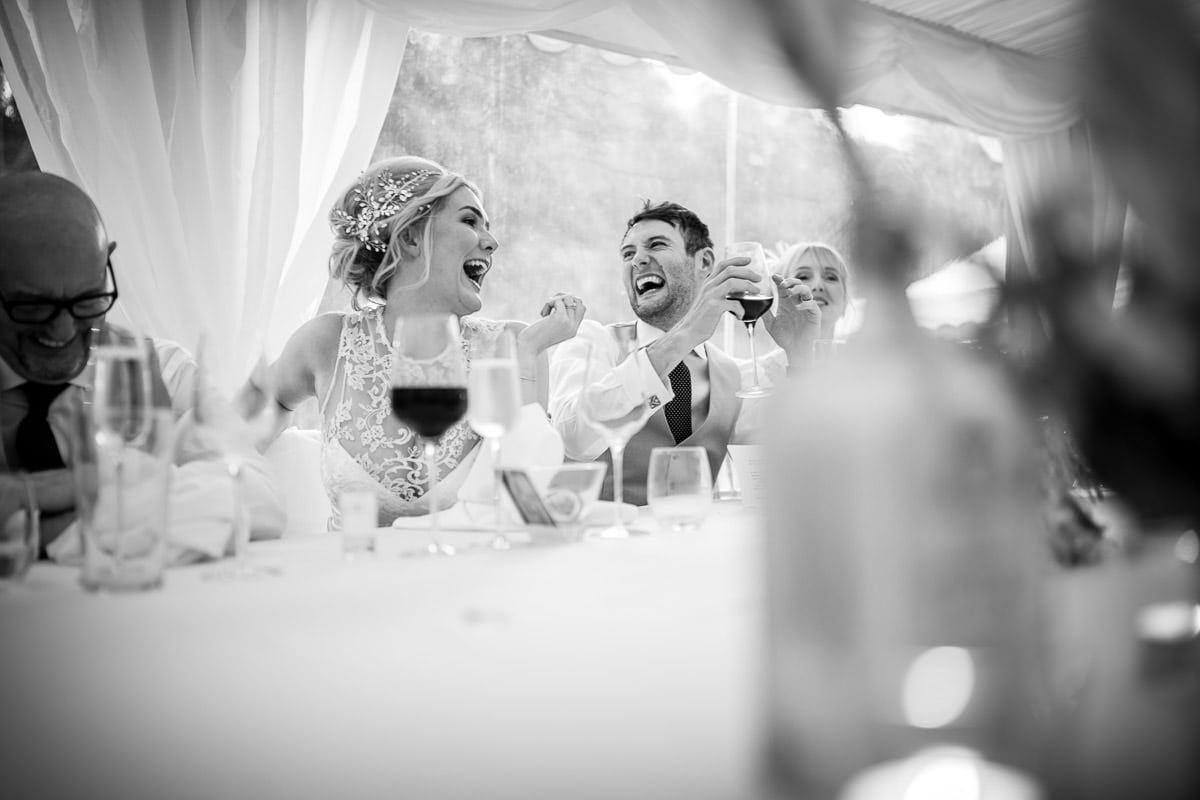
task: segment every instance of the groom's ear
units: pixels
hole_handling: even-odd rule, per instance
[[[695,254],[697,272],[701,278],[707,278],[713,271],[715,264],[715,255],[712,247],[704,247]]]

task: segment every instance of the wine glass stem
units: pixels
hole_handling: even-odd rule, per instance
[[[753,373],[753,387],[759,387],[759,376],[755,348],[755,331],[756,321],[746,322],[746,326],[748,333],[750,357],[752,363]]]
[[[116,485],[115,499],[116,503],[115,516],[116,522],[113,559],[119,567],[124,561],[123,543],[125,539],[124,535],[125,527],[125,516],[124,509],[126,488],[125,467],[125,444],[120,444],[117,451],[115,467]]]
[[[616,519],[614,527],[621,530],[625,528],[623,520],[622,508],[623,500],[623,455],[625,447],[625,442],[610,443],[610,452],[612,457],[613,473],[613,494]]]
[[[492,455],[493,477],[493,501],[495,517],[495,532],[494,545],[501,547],[508,543],[503,533],[501,500],[502,480],[500,460],[501,446],[501,438],[494,436],[489,438],[489,444]]]
[[[438,484],[436,454],[436,440],[431,438],[424,438],[424,455],[428,473],[431,528],[431,551],[441,551],[440,529],[438,515]]]
[[[233,499],[233,516],[234,558],[237,563],[242,564],[246,563],[249,537],[249,528],[243,507],[243,477],[241,463],[235,459],[231,459],[228,463],[228,470],[231,478]]]

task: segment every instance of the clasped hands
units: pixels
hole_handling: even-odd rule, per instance
[[[523,349],[528,348],[532,355],[536,355],[557,344],[575,336],[587,310],[583,300],[573,295],[558,292],[549,300],[545,302],[540,310],[540,318],[522,331],[518,338],[518,345]]]

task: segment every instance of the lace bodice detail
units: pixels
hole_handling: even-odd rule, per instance
[[[330,528],[339,528],[338,498],[343,490],[351,488],[374,488],[379,499],[380,521],[387,524],[397,516],[421,514],[428,512],[428,475],[421,441],[412,430],[391,415],[390,393],[393,347],[382,322],[383,308],[372,308],[344,316],[334,371],[322,407],[322,475],[334,510]],[[450,504],[470,465],[472,452],[480,439],[464,419],[451,427],[441,438],[436,454],[441,506]],[[462,342],[469,372],[472,357],[485,357],[494,353],[504,322],[466,317],[461,320]],[[427,374],[448,368],[443,357],[413,366]]]

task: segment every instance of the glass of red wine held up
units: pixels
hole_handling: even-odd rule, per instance
[[[462,346],[457,318],[449,314],[418,314],[401,317],[397,322],[394,333],[391,373],[393,415],[414,432],[422,443],[427,476],[431,537],[425,553],[429,555],[454,555],[454,548],[440,542],[438,480],[437,445],[442,435],[465,416],[468,402],[466,358]]]
[[[736,242],[728,245],[726,249],[726,258],[740,257],[749,258],[748,267],[758,273],[760,277],[753,292],[734,292],[728,295],[727,299],[735,300],[742,306],[743,314],[741,320],[746,325],[749,341],[750,358],[753,368],[753,382],[751,386],[740,388],[735,394],[741,398],[751,398],[764,397],[770,394],[770,390],[760,384],[759,372],[755,349],[755,329],[758,319],[768,312],[774,301],[774,286],[766,266],[765,255],[762,246],[757,242]]]

